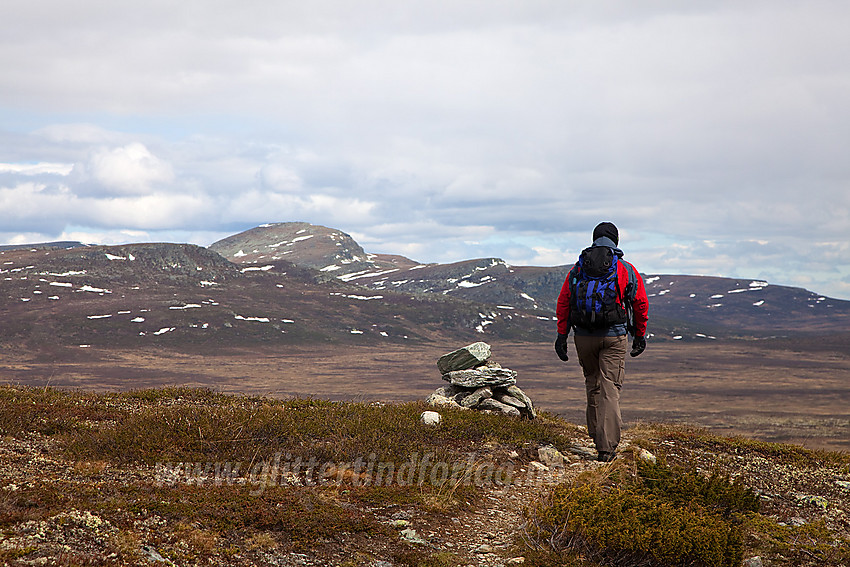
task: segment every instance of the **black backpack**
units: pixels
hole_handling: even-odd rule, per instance
[[[578,268],[571,273],[571,300],[570,319],[572,325],[592,331],[626,323],[628,319],[624,300],[618,301],[623,296],[620,291],[618,277],[618,256],[607,246],[594,246],[583,250],[578,261]]]

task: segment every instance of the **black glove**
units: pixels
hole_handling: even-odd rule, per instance
[[[557,338],[554,344],[555,351],[560,359],[563,361],[569,361],[567,350],[567,341],[568,335],[559,333]]]
[[[646,341],[644,336],[639,335],[634,337],[632,344],[632,349],[630,353],[631,357],[636,357],[640,355],[644,351],[646,347]]]

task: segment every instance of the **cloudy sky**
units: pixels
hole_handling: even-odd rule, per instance
[[[844,0],[622,1],[519,0],[145,0],[7,0],[0,23],[0,244],[68,240],[107,244],[149,241],[190,242],[203,245],[265,222],[306,221],[348,231],[369,252],[399,253],[426,263],[495,256],[517,265],[571,264],[600,220],[616,222],[626,256],[644,273],[685,273],[761,279],[850,300],[850,18],[850,4]]]

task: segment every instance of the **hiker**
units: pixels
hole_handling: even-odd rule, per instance
[[[616,449],[620,440],[622,424],[619,402],[619,396],[625,373],[625,355],[627,347],[627,334],[633,335],[631,356],[636,357],[646,349],[645,335],[648,317],[648,301],[643,280],[636,268],[622,259],[624,253],[618,247],[619,240],[618,229],[612,222],[602,222],[593,230],[593,244],[583,251],[562,285],[556,306],[558,338],[555,342],[555,351],[561,360],[568,361],[567,338],[571,328],[575,330],[574,341],[579,362],[584,375],[587,397],[586,417],[588,434],[595,440],[598,461],[611,462],[616,456]]]

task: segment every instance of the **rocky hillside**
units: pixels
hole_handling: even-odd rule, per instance
[[[512,310],[531,310],[554,314],[555,303],[569,266],[541,267],[510,266],[498,258],[475,259],[448,264],[421,264],[405,258],[369,255],[350,237],[338,231],[305,223],[283,223],[258,227],[214,244],[210,247],[234,262],[244,265],[257,265],[284,257],[295,264],[319,269],[339,279],[379,292],[393,291],[437,295],[488,304],[504,314]],[[843,333],[850,329],[850,301],[831,299],[803,289],[774,285],[769,282],[713,277],[644,274],[651,305],[651,332],[660,339],[704,340],[714,337],[765,336],[804,333]]]
[[[416,341],[436,339],[451,343],[481,339],[550,341],[554,333],[554,304],[567,267],[514,267],[495,257],[447,264],[420,264],[400,256],[367,254],[351,237],[339,231],[302,223],[282,223],[258,227],[205,248],[186,244],[140,244],[116,246],[35,245],[0,251],[0,315],[5,323],[0,342],[42,348],[91,346],[205,348],[265,344]],[[850,302],[822,297],[807,291],[755,281],[688,276],[646,276],[651,306],[650,334],[653,340],[711,340],[715,338],[819,335],[846,342],[850,336]]]
[[[266,264],[282,260],[330,274],[346,281],[353,279],[360,274],[371,274],[413,267],[417,263],[400,256],[367,254],[351,236],[341,231],[303,222],[287,222],[263,225],[229,237],[212,244],[209,248],[236,263],[252,265]]]
[[[486,333],[491,336],[531,340],[549,336],[551,321],[534,312],[512,310],[504,314],[484,304],[435,295],[369,291],[317,270],[270,257],[267,263],[235,264],[209,249],[186,244],[137,244],[124,246],[59,249],[20,249],[0,252],[0,315],[3,321],[2,343],[23,344],[34,348],[171,346],[177,348],[214,348],[250,345],[336,342],[387,343],[445,337],[448,343]]]

